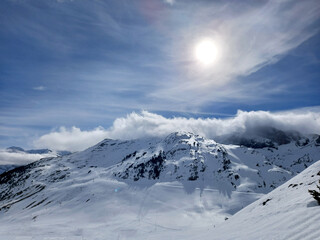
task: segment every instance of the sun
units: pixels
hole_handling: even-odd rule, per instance
[[[204,39],[197,44],[195,48],[195,56],[198,61],[204,65],[210,65],[214,63],[217,59],[218,54],[218,50],[216,45],[215,42],[210,39]]]

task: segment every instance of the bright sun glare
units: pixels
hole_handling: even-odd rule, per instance
[[[200,62],[205,65],[210,65],[214,63],[216,61],[218,52],[217,53],[217,48],[215,44],[212,40],[208,39],[204,40],[203,40],[196,45],[195,52],[196,59]]]

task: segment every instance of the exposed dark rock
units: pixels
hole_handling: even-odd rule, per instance
[[[138,164],[131,164],[122,172],[113,174],[116,176],[123,179],[127,179],[131,176],[132,176],[134,181],[137,181],[142,178],[153,179],[159,179],[161,172],[164,168],[165,159],[166,159],[165,155],[161,150],[158,156],[154,155],[151,159]]]
[[[265,206],[267,202],[271,201],[271,199],[269,199],[265,200],[262,204],[264,206]]]

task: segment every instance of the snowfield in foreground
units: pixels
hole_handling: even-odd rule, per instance
[[[12,170],[0,175],[0,236],[6,236],[6,240],[23,239],[143,239],[301,239],[302,234],[312,240],[312,234],[320,232],[316,228],[320,219],[315,216],[320,209],[306,190],[315,188],[315,182],[320,178],[317,174],[320,169],[319,161],[303,172],[303,170],[319,159],[320,149],[315,137],[301,144],[295,141],[272,148],[267,147],[256,149],[231,145],[223,145],[190,133],[173,133],[164,138],[153,138],[125,141],[119,141],[107,139],[82,152],[54,158],[47,158]],[[284,182],[296,175],[289,183]],[[281,187],[273,191],[272,190],[284,183]]]
[[[308,189],[317,189],[316,186],[319,182],[320,176],[320,160],[292,179],[276,189],[237,213],[224,223],[207,233],[198,235],[198,239],[247,239],[266,239],[307,240],[311,240],[320,239],[320,206],[314,198],[308,193]],[[191,239],[196,239],[194,234]]]

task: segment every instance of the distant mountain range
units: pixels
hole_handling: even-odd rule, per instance
[[[13,146],[2,150],[0,150],[0,174],[4,172],[15,168],[19,166],[24,165],[42,158],[49,157],[54,157],[63,156],[71,154],[71,152],[67,151],[55,151],[48,149],[38,149],[24,150],[24,149],[20,147]]]
[[[81,152],[47,158],[4,172],[0,177],[0,234],[13,237],[30,236],[37,238],[50,237],[73,237],[80,236],[86,239],[102,239],[104,235],[111,239],[162,239],[166,238],[183,239],[201,230],[202,235],[218,225],[223,225],[228,218],[251,203],[261,198],[267,201],[267,194],[300,173],[320,159],[319,135],[304,136],[296,134],[281,132],[274,129],[258,136],[225,138],[222,144],[192,133],[182,132],[173,133],[163,138],[154,137],[125,141],[106,139],[96,145]],[[46,153],[49,149],[29,150],[28,151]],[[12,146],[9,151],[27,151]],[[274,200],[269,204],[276,204]],[[272,199],[277,199],[272,195]]]
[[[71,152],[69,151],[53,151],[49,149],[38,149],[24,150],[23,148],[14,146],[12,146],[5,149],[9,152],[11,152],[15,153],[22,152],[32,154],[41,154],[54,153],[58,155],[56,156],[62,156],[71,154]]]

